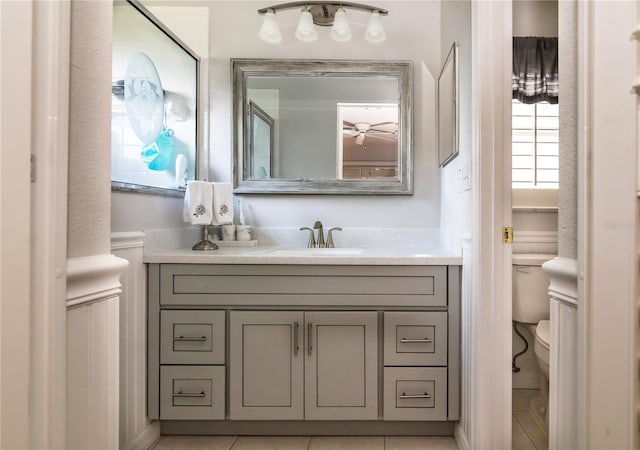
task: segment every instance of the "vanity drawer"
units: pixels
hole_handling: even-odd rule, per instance
[[[178,310],[162,310],[161,315],[160,350],[161,356],[160,360],[161,364],[225,364],[225,311],[215,311],[193,310],[186,311]]]
[[[397,367],[384,367],[384,420],[447,420],[447,368],[419,368]]]
[[[221,420],[225,418],[225,366],[161,366],[160,377],[160,419],[167,420]]]
[[[384,312],[384,365],[389,366],[445,366],[447,362],[447,312]]]
[[[447,306],[447,266],[425,266],[411,265],[407,266],[299,265],[268,265],[161,264],[160,269],[160,305],[208,306],[217,305],[226,306],[240,304],[248,306],[368,306],[420,306]]]

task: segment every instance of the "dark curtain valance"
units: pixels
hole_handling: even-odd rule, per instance
[[[554,104],[558,103],[559,88],[558,73],[558,38],[534,37],[513,37],[513,62],[512,85],[512,98],[527,104],[531,104],[544,101]]]

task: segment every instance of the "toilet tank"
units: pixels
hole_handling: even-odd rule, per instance
[[[543,320],[549,320],[549,298],[548,293],[549,279],[540,266],[545,262],[554,258],[556,255],[542,254],[513,254],[512,259],[513,266],[512,270],[513,276],[512,291],[513,312],[512,316],[514,321],[533,324]]]

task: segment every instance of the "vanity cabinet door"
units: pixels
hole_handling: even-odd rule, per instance
[[[377,312],[305,312],[305,420],[374,420],[378,418],[377,363]]]
[[[230,420],[303,420],[303,313],[287,311],[231,311],[230,316]]]

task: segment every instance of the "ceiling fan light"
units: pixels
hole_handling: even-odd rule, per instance
[[[278,24],[273,10],[268,10],[264,15],[263,23],[259,32],[259,38],[266,42],[274,44],[282,42],[282,38]]]
[[[345,42],[351,39],[352,35],[348,21],[346,15],[344,8],[340,7],[336,12],[334,18],[334,23],[332,29],[330,33],[331,37],[336,41],[341,42]]]
[[[318,36],[313,23],[313,18],[311,13],[308,8],[304,8],[301,13],[295,35],[297,39],[303,42],[312,42],[317,40]]]
[[[365,136],[365,132],[360,132],[356,138],[355,143],[358,145],[363,145],[364,140]]]
[[[378,43],[383,41],[386,39],[386,35],[384,29],[379,11],[375,10],[371,13],[370,19],[365,33],[365,39],[369,42],[374,43]]]

